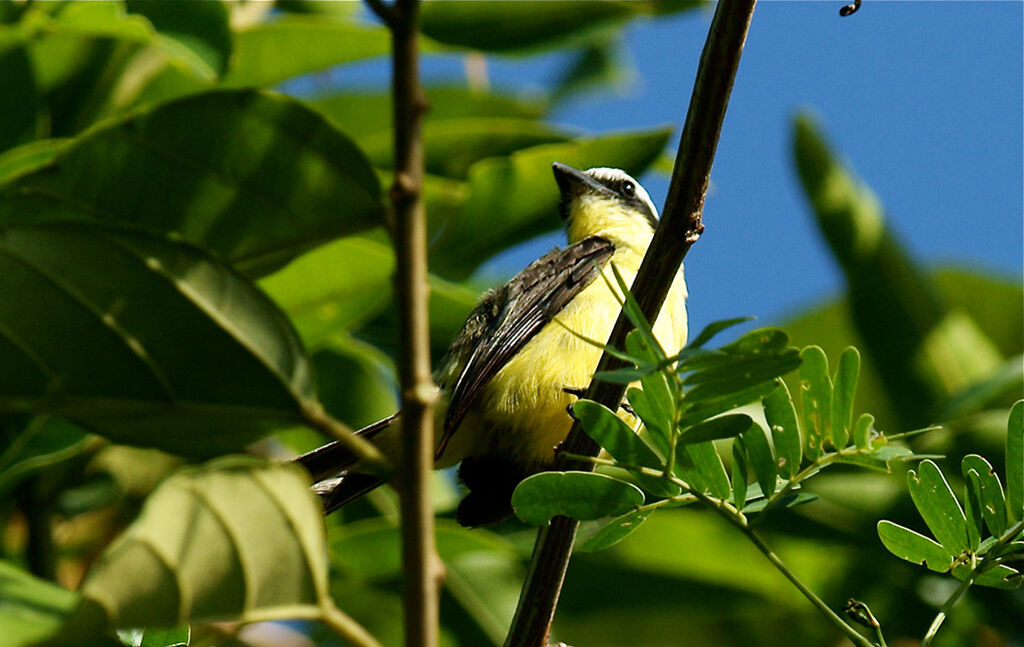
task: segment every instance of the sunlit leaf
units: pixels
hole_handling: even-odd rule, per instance
[[[874,416],[867,413],[863,413],[858,418],[855,424],[853,436],[857,448],[863,450],[867,450],[871,448],[874,431]]]
[[[0,226],[0,366],[0,411],[50,413],[70,419],[121,442],[162,447],[170,452],[209,455],[237,449],[267,433],[274,425],[297,421],[302,402],[314,396],[308,361],[293,328],[265,295],[219,261],[189,245],[134,231],[77,223],[50,223],[26,226]]]
[[[543,525],[553,516],[562,515],[581,520],[591,520],[609,516],[619,516],[643,504],[644,500],[643,491],[631,484],[602,474],[570,471],[566,472],[543,472],[527,478],[518,485],[512,497],[512,506],[517,516],[526,523],[532,525]]]
[[[1007,430],[1006,453],[1007,502],[1009,517],[1014,521],[1020,521],[1024,516],[1024,401],[1019,401],[1014,404],[1009,417]]]
[[[943,546],[931,539],[909,529],[886,520],[878,521],[877,528],[878,534],[883,544],[891,553],[903,559],[919,565],[924,565],[936,572],[947,572],[953,564],[953,558]]]
[[[33,645],[55,635],[79,602],[79,595],[53,583],[36,577],[5,561],[0,561],[0,591],[2,598],[0,605],[0,624],[3,628],[3,643],[10,645]]]
[[[981,514],[990,533],[997,537],[1001,536],[1007,527],[1006,503],[1001,483],[989,462],[981,456],[976,454],[969,454],[962,459],[962,472],[967,482],[969,472],[975,471],[981,506]]]
[[[800,376],[802,395],[803,429],[805,433],[805,452],[810,459],[817,459],[824,451],[824,441],[831,436],[832,383],[828,373],[828,359],[819,347],[811,346],[801,350],[802,363],[800,369]]]
[[[944,476],[936,464],[930,460],[925,460],[919,466],[917,471],[912,470],[908,471],[908,488],[915,505],[931,532],[949,554],[953,556],[959,555],[968,549],[968,542],[965,516]]]
[[[659,470],[664,469],[664,461],[624,422],[607,408],[598,403],[587,400],[579,400],[573,404],[573,414],[581,423],[586,433],[611,455],[619,463]],[[681,491],[679,486],[662,478],[638,473],[632,473],[638,484],[647,491],[660,496],[669,497],[678,495]]]
[[[775,450],[778,460],[778,471],[785,476],[791,478],[799,472],[802,456],[802,446],[795,408],[785,382],[778,380],[777,385],[763,400],[765,417],[770,429]]]
[[[81,592],[89,601],[78,614],[92,613],[89,605],[99,605],[111,627],[178,626],[187,622],[228,618],[245,622],[283,618],[317,618],[327,589],[326,553],[321,507],[308,488],[308,477],[297,465],[269,464],[251,459],[232,458],[181,471],[163,483],[148,499],[139,517],[88,573]]]
[[[70,220],[100,221],[172,234],[216,252],[250,274],[263,274],[319,243],[379,224],[383,208],[377,176],[349,139],[332,128],[319,114],[286,97],[250,91],[216,91],[163,104],[93,131],[62,148],[48,165],[17,177],[0,188],[0,223]]]
[[[1017,570],[1004,564],[985,569],[981,574],[975,576],[973,583],[982,586],[1006,590],[1013,590],[1019,588],[1024,581],[1024,576]],[[971,570],[967,565],[953,567],[952,573],[958,580],[965,580],[970,576]]]
[[[603,525],[592,535],[587,538],[575,549],[584,552],[594,552],[608,548],[620,542],[639,528],[654,511],[652,508],[633,510],[613,519]]]
[[[831,418],[832,425],[831,442],[836,449],[845,448],[849,438],[852,420],[853,405],[860,369],[860,355],[856,348],[848,347],[841,354],[834,378]]]

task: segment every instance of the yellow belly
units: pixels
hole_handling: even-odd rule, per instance
[[[474,409],[455,436],[474,437],[472,453],[487,448],[527,466],[550,464],[554,459],[554,448],[567,436],[572,422],[566,408],[576,399],[563,389],[584,389],[588,386],[601,354],[601,350],[574,335],[557,323],[551,321],[492,378]],[[579,293],[556,317],[565,326],[586,337],[603,343],[607,340],[620,308],[607,283],[599,278]],[[681,272],[673,286],[655,326],[655,334],[667,352],[675,354],[686,342],[685,287]],[[633,249],[617,249],[612,259],[628,283],[632,282],[642,258]],[[606,266],[603,273],[615,284],[610,268]]]

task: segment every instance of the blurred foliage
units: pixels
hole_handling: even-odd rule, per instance
[[[391,38],[358,3],[131,1],[0,3],[0,367],[0,643],[25,646],[54,634],[78,606],[76,644],[230,644],[223,628],[94,635],[111,611],[135,624],[179,624],[193,617],[285,617],[278,600],[259,598],[260,582],[290,582],[304,617],[316,617],[327,595],[389,646],[401,641],[398,533],[393,493],[383,488],[328,519],[328,538],[317,537],[309,514],[282,533],[281,517],[306,505],[246,495],[268,474],[302,501],[300,478],[256,463],[220,462],[182,469],[188,455],[245,451],[281,459],[324,440],[299,424],[301,408],[317,403],[355,427],[393,411],[396,316],[391,303],[391,252],[383,191],[390,181],[390,106],[386,78],[375,86],[338,86],[324,71],[387,56]],[[562,50],[564,68],[545,94],[490,88],[478,78],[426,87],[432,109],[426,118],[427,204],[431,241],[431,342],[438,359],[483,288],[470,278],[480,263],[516,243],[560,227],[549,163],[621,167],[636,175],[663,158],[669,130],[646,127],[627,133],[574,133],[546,118],[562,102],[630,78],[619,35],[630,20],[694,8],[696,2],[433,2],[424,7],[424,55],[519,56]],[[839,163],[811,122],[800,120],[794,140],[798,167],[826,237],[848,278],[848,293],[785,325],[795,346],[819,345],[833,359],[849,344],[864,349],[855,409],[875,412],[877,429],[892,432],[941,421],[945,429],[910,441],[914,452],[945,453],[954,462],[975,451],[996,460],[1004,448],[1007,408],[1021,394],[1022,327],[1020,284],[960,267],[934,273],[920,267],[887,230],[878,201]],[[835,643],[836,635],[743,538],[719,520],[690,507],[650,517],[624,541],[602,553],[578,555],[571,565],[555,626],[556,636],[577,645],[774,645]],[[849,596],[867,601],[893,637],[919,637],[932,616],[943,585],[887,554],[873,530],[878,518],[924,530],[898,478],[838,466],[809,485],[819,500],[771,515],[761,529],[791,567],[835,609]],[[514,520],[492,530],[466,531],[450,521],[459,492],[450,474],[435,476],[439,549],[448,569],[442,602],[444,645],[500,645],[514,607],[534,532]],[[972,589],[939,636],[939,645],[981,645],[984,636],[1019,636],[1024,597]],[[195,568],[219,575],[204,580],[212,597],[167,604],[194,586]],[[185,559],[161,571],[145,552],[172,549]],[[744,440],[747,461],[771,449],[765,438]],[[336,641],[324,625],[303,626],[316,641]],[[259,527],[233,518],[251,504]],[[158,596],[146,610],[131,603],[145,592]],[[944,467],[956,492],[965,491],[955,470]],[[309,570],[282,567],[303,557]],[[316,562],[326,540],[329,565]]]

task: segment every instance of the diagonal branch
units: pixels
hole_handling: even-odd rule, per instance
[[[648,320],[654,321],[685,255],[703,231],[702,211],[716,146],[756,0],[722,0],[718,4],[701,57],[662,219],[631,289]],[[533,556],[510,633],[505,641],[505,647],[541,647],[547,643],[558,597],[579,523],[566,517],[556,517],[539,532]],[[585,396],[616,410],[623,396],[625,385],[592,381]],[[600,447],[582,431],[577,421],[562,448],[565,453],[596,456]],[[607,344],[617,348],[622,346],[631,324],[621,313]],[[593,464],[561,459],[555,469],[593,470]],[[623,364],[605,352],[598,366],[598,371],[611,370]]]

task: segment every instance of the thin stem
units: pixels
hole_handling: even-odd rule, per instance
[[[716,146],[755,4],[754,0],[735,0],[718,3],[700,61],[662,218],[631,289],[648,321],[654,321],[687,252],[703,231],[702,212]],[[564,517],[557,517],[539,532],[533,555],[510,632],[505,647],[540,647],[547,644],[551,625],[579,522]],[[617,411],[626,386],[592,381],[585,396]],[[583,431],[577,420],[563,446],[568,453],[597,456],[599,448]],[[627,318],[621,312],[606,345],[621,348],[631,327]],[[605,351],[599,362],[597,371],[611,370],[625,365]],[[557,469],[593,469],[592,465],[559,458]]]
[[[387,476],[391,470],[388,460],[372,443],[356,435],[352,428],[329,415],[319,403],[308,403],[302,407],[301,413],[305,424],[330,436],[354,455],[366,469],[380,476]]]
[[[329,628],[341,638],[356,647],[382,647],[380,642],[361,625],[342,611],[329,600],[321,606],[321,613],[320,622]]]
[[[422,191],[424,164],[422,124],[427,102],[419,79],[417,34],[419,14],[419,0],[399,0],[388,9],[392,39],[395,177],[390,193],[394,216],[394,245],[396,249],[398,310],[400,324],[399,359],[401,389],[402,451],[397,483],[401,503],[405,644],[411,647],[435,647],[439,638],[439,596],[444,567],[436,551],[429,480],[433,467],[434,437],[433,420],[439,391],[432,380],[429,341],[426,219]]]
[[[791,571],[752,528],[733,521],[734,523],[784,576],[824,615],[836,625],[853,643],[862,647],[878,647],[878,644],[884,644],[884,640],[877,644],[873,643],[862,635],[829,607]]]

